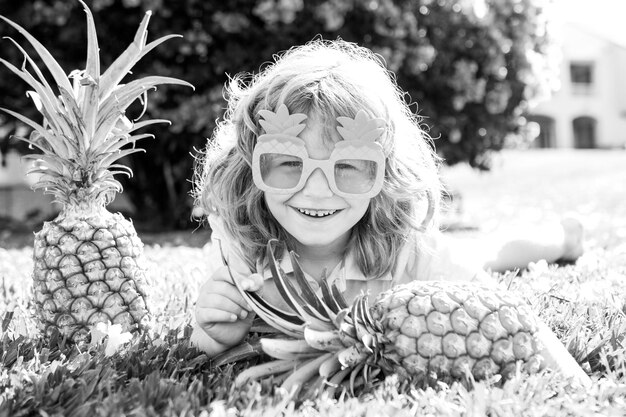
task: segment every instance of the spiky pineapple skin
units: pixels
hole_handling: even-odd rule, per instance
[[[33,292],[40,330],[48,336],[56,329],[71,341],[78,342],[86,340],[93,325],[100,322],[120,323],[125,331],[134,331],[139,329],[148,312],[146,300],[147,288],[146,270],[142,244],[131,222],[118,213],[113,214],[104,209],[68,213],[63,211],[55,220],[45,223],[41,231],[35,234],[34,253]]]
[[[477,381],[498,373],[506,378],[514,373],[519,362],[524,371],[531,373],[541,370],[545,365],[540,351],[542,347],[537,336],[538,326],[534,315],[524,301],[508,292],[473,284],[426,281],[415,281],[408,284],[398,286],[379,295],[370,310],[373,319],[379,322],[383,331],[384,349],[380,365],[388,372],[394,372],[404,377],[449,376],[457,379],[466,377],[470,372]]]

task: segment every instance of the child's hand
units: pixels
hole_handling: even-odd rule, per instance
[[[236,288],[226,267],[222,267],[216,271],[210,279],[201,287],[195,309],[196,321],[199,326],[218,346],[216,353],[228,349],[243,340],[250,328],[254,315]],[[240,280],[241,286],[247,290],[255,291],[261,288],[263,284],[263,278],[258,274],[253,274],[248,277],[234,277]]]

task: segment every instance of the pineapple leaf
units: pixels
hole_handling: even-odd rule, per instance
[[[134,44],[131,44],[127,49],[105,72],[101,77],[100,90],[100,100],[103,100],[109,97],[112,92],[119,84],[119,83],[136,63],[158,45],[170,39],[183,37],[181,35],[171,34],[162,37],[141,48],[141,52],[137,51]],[[123,55],[127,53],[135,54],[135,56],[130,55],[126,57]],[[196,89],[191,85],[190,83],[191,88]]]
[[[333,313],[337,314],[341,309],[332,295],[330,287],[326,278],[322,277],[320,281],[320,285],[322,292],[323,302]]]
[[[285,284],[284,273],[280,267],[275,257],[273,246],[274,244],[278,244],[277,240],[271,239],[273,240],[268,241],[267,248],[267,256],[269,259],[269,264],[273,279],[278,290],[281,296],[292,310],[301,314],[292,297],[285,288],[286,288],[287,284]]]
[[[51,87],[47,81],[45,77],[39,68],[29,55],[20,44],[10,37],[4,37],[12,42],[17,49],[21,51],[24,57],[28,62],[34,70],[42,85],[45,86],[45,91],[52,93],[53,91]],[[52,99],[54,99],[54,94],[52,94]]]
[[[54,155],[54,153],[47,147],[43,141],[39,142],[39,143],[30,139],[20,136],[15,135],[11,135],[10,137],[27,143],[29,144],[29,149],[36,149],[40,150],[43,154],[50,155]],[[22,157],[23,158],[28,157],[28,156],[36,158],[42,154],[29,154]]]
[[[295,252],[291,251],[289,253],[293,267],[294,276],[302,292],[301,295],[305,302],[314,309],[320,314],[325,311],[321,304],[322,304],[314,291],[305,277],[302,269],[297,259]]]
[[[56,83],[69,91],[73,89],[63,69],[42,44],[22,27],[16,23],[5,17],[0,15],[0,18],[20,32],[31,44],[37,52],[52,75]]]
[[[99,156],[99,164],[104,167],[110,166],[114,162],[128,155],[139,152],[145,152],[145,150],[139,148],[131,149],[120,150],[103,155]]]
[[[355,396],[355,389],[357,386],[356,382],[357,378],[363,369],[365,365],[365,363],[358,363],[350,374],[349,385],[351,394]]]
[[[320,280],[320,285],[322,293],[322,297],[320,303],[325,312],[326,316],[330,321],[331,323],[335,323],[337,314],[334,310],[335,306],[331,307],[328,303],[327,295],[329,294],[329,288],[327,284],[325,277],[325,272]]]
[[[249,297],[258,304],[269,312],[276,315],[282,319],[294,324],[303,324],[302,320],[299,316],[285,311],[275,306],[263,298],[258,294],[254,292],[246,292]]]
[[[363,297],[364,301],[364,305],[363,312],[364,321],[368,327],[372,331],[377,333],[382,331],[381,325],[378,321],[374,320],[370,312],[369,305],[367,301],[367,295],[366,295],[364,296]]]
[[[83,119],[83,115],[73,95],[62,87],[59,87],[61,95],[61,100],[63,103],[69,117],[70,124],[74,129],[75,139],[79,145],[79,149],[81,153],[86,151],[89,147],[88,137],[85,133],[85,129],[86,127]]]
[[[86,132],[86,140],[92,138],[95,132],[95,126],[98,109],[98,97],[100,69],[99,49],[95,25],[92,13],[83,1],[79,0],[83,7],[87,17],[87,31],[88,43],[87,48],[86,73],[87,77],[91,77],[92,81],[88,83],[80,91],[85,96],[83,100],[78,101],[83,104],[83,114],[82,114]]]
[[[221,353],[213,358],[213,366],[218,367],[226,364],[256,357],[263,353],[260,340],[256,340],[242,343]]]
[[[133,174],[131,169],[128,167],[124,165],[119,164],[115,164],[110,166],[107,170],[102,172],[106,172],[108,171],[112,176],[119,174],[127,175],[127,177],[131,178]]]
[[[302,337],[304,325],[300,317],[288,314],[290,313],[281,314],[282,311],[269,303],[255,293],[249,293],[243,290],[239,285],[237,281],[234,281],[241,294],[244,299],[257,315],[270,325],[280,332],[293,337],[298,338]]]
[[[87,50],[86,73],[95,79],[100,78],[100,70],[99,49],[95,25],[92,13],[83,0],[79,0],[83,7],[87,17],[87,31],[88,41]]]
[[[338,359],[338,352],[335,352],[332,357],[321,365],[319,371],[320,376],[324,377],[324,378],[328,379],[337,373],[341,369],[341,365]]]
[[[151,11],[147,11],[142,20],[136,33],[133,41],[126,49],[110,66],[104,73],[101,78],[100,89],[100,99],[103,100],[109,97],[109,96],[124,77],[132,68],[136,63],[153,49],[162,43],[173,38],[181,37],[181,35],[173,34],[161,37],[153,41],[146,45],[147,37],[147,28],[151,15]]]
[[[159,76],[147,76],[116,88],[111,96],[104,100],[101,104],[99,112],[101,117],[98,119],[95,137],[99,138],[106,137],[106,135],[117,122],[117,117],[110,117],[110,115],[119,115],[123,114],[127,107],[148,90],[162,84],[173,84],[193,87],[192,85],[184,81],[175,78]]]
[[[270,267],[276,287],[283,298],[291,308],[301,316],[304,321],[317,330],[326,330],[331,322],[326,318],[321,317],[312,310],[308,304],[297,291],[289,279],[286,279],[286,275],[282,269],[278,264],[274,255],[272,245],[278,241],[274,239],[268,242],[267,250],[270,261]]]
[[[81,135],[81,132],[79,131],[77,126],[73,124],[69,116],[63,112],[59,112],[57,117],[57,121],[65,123],[66,128],[68,132],[63,131],[63,135],[70,143],[74,144],[77,150],[78,150],[77,154],[84,157],[86,155],[80,153],[80,144],[77,138]]]
[[[99,149],[104,143],[110,139],[110,135],[112,131],[116,125],[124,115],[124,111],[114,111],[104,115],[98,119],[92,141],[92,148]]]
[[[54,123],[55,119],[49,117],[50,114],[54,114],[60,111],[57,100],[53,97],[51,98],[43,85],[33,77],[29,72],[19,69],[4,59],[0,58],[0,62],[4,64],[7,68],[24,80],[27,83],[36,91],[43,106],[37,110],[44,114],[49,123]],[[69,132],[64,129],[65,134]]]
[[[318,312],[311,308],[301,296],[291,282],[287,279],[282,278],[287,275],[279,268],[281,274],[278,282],[275,280],[276,285],[282,296],[284,294],[291,302],[295,306],[294,311],[296,311],[304,322],[313,329],[323,331],[328,330],[332,323],[327,318],[320,316]]]
[[[334,299],[338,306],[342,309],[348,308],[348,304],[343,296],[342,292],[338,289],[334,283],[331,286],[332,294]]]
[[[138,60],[142,50],[146,44],[147,34],[147,28],[151,15],[151,11],[147,11],[144,16],[135,35],[133,42],[125,50],[109,67],[104,73],[101,78],[101,100],[106,99],[112,91],[129,72]]]
[[[171,125],[171,121],[164,119],[149,119],[151,120],[146,120],[134,123],[132,128],[128,131],[131,132],[149,125],[160,123],[165,123],[169,125]]]
[[[296,338],[301,338],[303,334],[303,323],[299,316],[286,312],[274,306],[255,293],[249,293],[242,288],[238,280],[234,278],[228,261],[225,256],[221,245],[221,241],[218,240],[222,261],[226,266],[232,280],[242,297],[261,319],[280,332]]]
[[[365,346],[369,348],[368,344],[365,342],[368,340],[368,336],[371,336],[373,330],[368,327],[364,318],[364,312],[367,308],[365,297],[360,297],[353,305],[351,313],[352,314],[354,329],[355,327],[357,339],[362,342]]]
[[[335,327],[340,328],[341,324],[345,321],[344,320],[349,313],[349,310],[347,309],[343,309],[338,312],[336,317],[334,321]]]
[[[50,155],[26,155],[22,158],[27,159],[31,159],[35,161],[35,166],[28,172],[38,172],[48,174],[50,170],[63,176],[67,169],[63,163],[57,157]],[[37,162],[42,160],[43,164]]]
[[[44,127],[28,118],[14,111],[4,108],[0,108],[3,111],[13,116],[29,126],[39,133],[43,137],[53,150],[53,152],[58,154],[59,156],[64,157],[68,154],[62,141],[58,140],[55,136],[50,134]],[[28,143],[41,150],[45,153],[49,153],[50,151],[30,140],[19,136],[14,136],[17,138]]]
[[[318,374],[320,365],[333,356],[333,352],[328,352],[310,360],[294,371],[281,385],[281,387],[289,392],[294,389],[299,391],[305,382],[309,381],[314,375]]]
[[[305,318],[307,322],[311,323],[315,323],[316,329],[319,330],[325,330],[332,326],[332,321],[328,317],[316,310],[311,306],[307,304],[302,304],[301,307],[307,312],[307,316]]]
[[[107,153],[114,152],[120,149],[124,146],[132,143],[134,147],[136,141],[147,138],[154,138],[154,134],[144,134],[129,136],[122,134],[123,135],[118,135],[108,139],[102,146],[98,148],[93,148],[89,151],[95,156]]]

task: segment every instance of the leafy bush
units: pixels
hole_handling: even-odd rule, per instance
[[[93,0],[87,2],[95,13],[103,64],[107,65],[127,44],[144,12],[150,8],[154,14],[150,28],[151,38],[171,33],[183,34],[184,38],[171,41],[168,48],[161,48],[134,70],[138,76],[145,71],[184,79],[195,85],[196,91],[162,88],[152,94],[147,108],[152,117],[170,119],[174,124],[155,131],[157,138],[144,144],[148,153],[133,155],[130,163],[136,177],[123,183],[135,207],[137,221],[161,227],[190,227],[191,201],[189,193],[194,160],[189,153],[204,146],[225,106],[221,88],[230,74],[255,71],[274,54],[318,36],[328,39],[342,38],[369,47],[384,57],[402,88],[408,92],[407,100],[430,128],[438,150],[450,164],[465,161],[478,168],[489,169],[489,151],[502,149],[507,137],[518,132],[524,121],[522,115],[529,101],[546,93],[553,79],[555,64],[550,60],[552,43],[541,0],[486,0],[482,2],[447,0],[311,0],[241,0],[233,1]],[[79,3],[56,0],[21,2],[1,0],[0,13],[23,25],[49,48],[68,69],[84,66],[85,36],[83,12]],[[3,106],[33,114],[32,106],[23,94],[24,85],[5,75],[0,78]],[[7,46],[1,55],[12,62],[21,62],[19,51]]]

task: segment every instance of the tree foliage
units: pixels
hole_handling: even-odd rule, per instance
[[[468,161],[474,168],[489,169],[489,152],[502,149],[508,136],[518,133],[524,122],[522,116],[530,101],[548,92],[556,72],[548,23],[543,12],[546,0],[263,0],[86,0],[95,14],[103,65],[108,65],[131,41],[138,23],[146,10],[153,10],[149,31],[151,39],[170,33],[182,34],[183,38],[170,41],[133,70],[138,77],[144,72],[181,78],[195,85],[196,90],[162,87],[150,95],[147,108],[151,117],[170,119],[172,126],[153,129],[157,138],[144,143],[147,153],[134,155],[128,162],[136,176],[123,184],[136,209],[135,221],[171,228],[192,226],[190,192],[195,150],[203,147],[224,110],[223,86],[229,76],[242,71],[255,72],[275,54],[319,36],[328,39],[342,38],[368,47],[381,55],[395,74],[399,84],[408,93],[406,98],[426,124],[439,152],[449,164]],[[57,0],[39,0],[19,2],[0,0],[0,13],[21,24],[43,42],[66,68],[79,68],[84,65],[86,45],[83,10],[78,2]],[[0,78],[1,106],[32,114],[34,109],[24,94],[24,86],[5,72]],[[12,62],[21,62],[20,53],[5,40],[2,45],[2,57]],[[1,35],[16,36],[5,26],[0,26]]]

